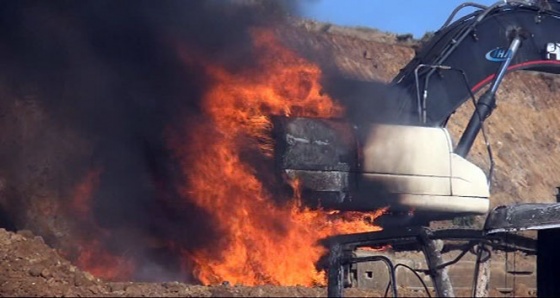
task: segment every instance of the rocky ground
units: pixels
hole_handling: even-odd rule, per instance
[[[251,287],[226,285],[212,286],[191,285],[178,282],[150,283],[124,282],[106,282],[95,277],[87,272],[83,272],[61,256],[53,249],[46,245],[40,236],[36,236],[26,230],[15,233],[0,229],[0,296],[125,296],[129,297],[150,296],[213,297],[264,297],[268,296],[275,297],[281,296],[298,297],[319,297],[326,296],[326,288],[263,286]],[[349,296],[362,297],[381,297],[383,293],[354,289],[348,289],[345,294]],[[422,292],[407,291],[405,296],[425,296]]]
[[[43,238],[25,230],[16,233],[0,229],[0,296],[5,297],[21,296],[94,297],[112,297],[116,296],[133,297],[147,296],[168,297],[325,297],[327,293],[324,287],[311,288],[298,286],[291,287],[273,286],[257,286],[253,287],[228,285],[206,286],[187,284],[179,282],[148,283],[140,282],[107,282],[79,269],[43,242]],[[358,289],[345,289],[345,296],[352,297],[383,297],[384,293],[377,291]],[[407,297],[427,297],[424,291],[399,288],[399,295]],[[529,292],[525,289],[520,288],[515,291],[522,296],[534,296],[535,293]],[[493,288],[489,294],[494,297],[505,296]],[[469,292],[465,290],[458,290],[455,294],[468,296]]]

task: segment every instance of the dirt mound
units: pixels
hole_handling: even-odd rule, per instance
[[[93,289],[99,286],[100,281],[88,273],[82,272],[45,244],[42,238],[27,231],[22,231],[16,234],[0,228],[0,256],[2,264],[0,278],[0,294],[7,296],[35,296],[86,295],[91,294]]]
[[[116,296],[138,297],[143,296],[217,297],[277,297],[281,296],[298,297],[321,297],[326,296],[326,288],[263,286],[254,287],[234,286],[227,284],[216,286],[208,286],[192,285],[176,282],[152,283],[130,282],[106,282],[78,269],[54,250],[44,243],[43,239],[26,230],[15,233],[0,229],[0,296]],[[361,297],[380,297],[382,293],[355,289],[348,289],[346,295]]]

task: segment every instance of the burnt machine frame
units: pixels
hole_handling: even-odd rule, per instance
[[[491,256],[488,247],[506,252],[520,251],[530,255],[537,255],[537,296],[560,297],[560,286],[552,272],[560,272],[560,255],[553,248],[560,245],[560,188],[558,188],[557,203],[535,204],[520,204],[498,207],[488,213],[483,229],[450,229],[434,230],[420,226],[395,228],[378,232],[339,235],[323,239],[322,244],[329,248],[328,263],[328,284],[327,288],[329,297],[342,297],[344,288],[350,284],[346,281],[349,265],[362,262],[383,261],[388,267],[391,278],[386,293],[390,288],[394,297],[398,296],[396,284],[395,265],[386,257],[381,255],[362,257],[357,257],[352,254],[358,247],[371,247],[391,245],[394,250],[409,251],[423,251],[428,267],[427,272],[431,278],[437,297],[455,297],[452,284],[444,268],[457,262],[469,251],[476,247],[476,261],[473,275],[472,297],[476,295],[478,276],[481,263]],[[489,89],[475,102],[474,95],[470,93],[475,105],[475,110],[464,133],[455,149],[455,153],[464,157],[468,154],[476,137],[481,130],[484,135],[491,162],[489,181],[491,181],[493,166],[492,154],[484,132],[483,121],[490,116],[496,105],[496,92],[512,60],[528,34],[521,27],[510,32],[510,44],[507,57],[496,71],[494,79]],[[415,70],[415,80],[419,122],[426,123],[425,107],[429,77],[438,70],[453,70],[451,67],[437,63],[433,65],[420,64]],[[483,10],[474,24],[459,37],[451,47],[450,53],[473,30],[477,22],[483,19],[490,11],[503,3],[499,2],[489,7],[470,2],[466,2],[457,7],[441,28],[448,26],[458,11],[465,7],[472,6]],[[452,261],[444,262],[441,253],[436,244],[436,240],[445,240],[464,241],[463,252]],[[417,72],[419,67],[426,67],[432,70],[425,80],[421,91]],[[538,230],[538,238],[534,239],[514,234],[524,230]],[[444,55],[440,62],[446,60]],[[465,73],[459,70],[465,78]]]
[[[350,264],[363,262],[382,261],[386,263],[389,269],[391,290],[393,297],[397,297],[396,277],[394,271],[396,266],[386,257],[380,256],[354,257],[353,252],[359,247],[375,247],[389,245],[396,251],[423,251],[428,267],[427,273],[431,278],[437,297],[455,297],[451,281],[443,268],[456,263],[468,252],[476,248],[477,257],[474,271],[472,293],[473,298],[477,287],[477,276],[479,272],[480,264],[490,257],[489,252],[483,247],[490,247],[494,250],[509,252],[518,251],[531,255],[537,255],[537,260],[541,258],[547,268],[542,268],[542,263],[537,261],[537,290],[539,296],[557,296],[560,292],[560,287],[552,275],[542,269],[548,270],[551,264],[558,264],[559,257],[550,255],[549,251],[539,254],[539,248],[549,243],[550,237],[541,238],[543,232],[550,233],[556,244],[560,241],[560,207],[560,203],[550,203],[546,204],[521,204],[498,207],[488,214],[483,229],[450,229],[434,230],[421,226],[400,228],[375,232],[339,235],[324,239],[322,244],[329,248],[328,266],[328,297],[342,297],[344,287],[350,285],[346,280]],[[463,249],[457,258],[444,263],[441,252],[436,245],[436,240],[443,240],[464,241],[464,245],[452,246],[446,250]],[[537,239],[515,234],[516,231],[537,230],[539,234]]]

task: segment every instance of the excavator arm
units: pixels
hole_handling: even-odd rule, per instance
[[[444,126],[452,113],[475,93],[493,81],[501,62],[506,59],[513,36],[517,34],[522,35],[522,43],[507,70],[530,70],[560,74],[560,12],[552,9],[560,9],[558,2],[552,2],[547,6],[528,5],[524,2],[510,2],[498,3],[487,8],[478,10],[442,28],[418,51],[416,55],[400,72],[392,81],[395,92],[386,100],[395,101],[391,106],[396,107],[395,117],[409,124],[431,126]]]

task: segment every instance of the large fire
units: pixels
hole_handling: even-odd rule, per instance
[[[203,61],[206,76],[211,77],[211,85],[203,96],[202,107],[205,119],[193,125],[190,121],[182,133],[171,138],[170,144],[177,157],[186,178],[180,189],[182,196],[213,216],[221,236],[212,249],[201,249],[184,255],[185,259],[194,262],[196,277],[204,284],[214,284],[226,281],[235,284],[253,285],[264,284],[287,285],[319,285],[325,282],[324,273],[315,268],[315,264],[326,251],[316,241],[331,235],[354,232],[375,231],[381,228],[370,224],[378,214],[335,214],[317,210],[309,210],[301,206],[296,198],[282,205],[272,198],[278,195],[267,190],[255,167],[250,161],[260,154],[263,158],[270,157],[272,148],[268,134],[270,126],[268,115],[319,117],[341,117],[344,110],[320,90],[321,69],[281,45],[271,30],[253,30],[253,45],[256,53],[253,67],[233,72],[211,61]],[[180,54],[187,67],[201,61],[199,56],[195,60],[188,51],[183,50]],[[296,195],[298,181],[294,181]]]
[[[320,68],[281,44],[272,30],[252,28],[278,28],[292,9],[282,1],[147,1],[132,5],[116,1],[84,1],[68,6],[40,2],[12,1],[6,7],[12,17],[2,24],[11,34],[0,35],[2,69],[0,79],[2,137],[0,180],[4,186],[0,203],[0,223],[15,229],[30,229],[80,268],[106,280],[119,281],[181,281],[215,284],[227,281],[233,284],[320,285],[325,283],[325,273],[315,267],[327,252],[317,241],[331,235],[380,230],[373,222],[383,211],[368,214],[307,209],[299,199],[300,181],[291,181],[293,195],[275,177],[271,116],[341,118],[345,116],[344,108],[322,92]]]

